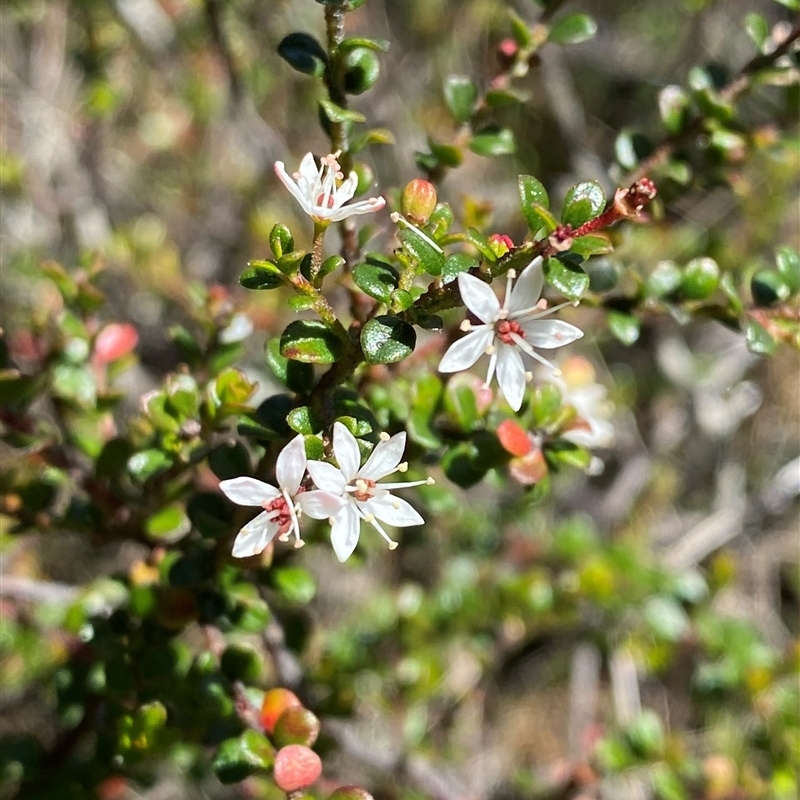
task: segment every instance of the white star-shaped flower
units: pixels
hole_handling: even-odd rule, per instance
[[[337,558],[343,563],[352,553],[358,543],[361,519],[371,523],[389,544],[391,550],[398,547],[379,522],[398,527],[424,524],[424,519],[409,503],[391,494],[390,490],[434,483],[432,479],[401,483],[385,483],[378,486],[377,481],[397,471],[406,472],[407,464],[401,462],[406,443],[406,433],[402,432],[391,437],[383,435],[364,465],[360,467],[360,453],[357,440],[341,422],[335,422],[333,434],[333,450],[339,468],[325,462],[308,461],[308,470],[314,482],[321,490],[345,499],[339,512],[331,516],[331,540]]]
[[[286,541],[294,534],[296,548],[303,545],[299,528],[299,517],[302,511],[313,518],[325,519],[335,515],[345,503],[340,496],[323,491],[306,491],[301,484],[306,471],[307,463],[303,436],[299,435],[283,448],[276,461],[276,477],[279,488],[250,477],[242,477],[221,481],[220,488],[227,497],[236,504],[247,506],[261,506],[264,510],[240,530],[234,542],[232,553],[234,557],[245,558],[262,552],[277,534],[281,541]]]
[[[609,447],[613,444],[615,437],[614,425],[608,420],[613,408],[607,397],[607,388],[595,381],[595,371],[590,362],[579,356],[568,359],[561,364],[561,374],[556,376],[551,373],[544,378],[559,388],[564,403],[573,407],[577,413],[577,420],[573,427],[562,434],[562,438],[587,448]]]
[[[475,325],[465,319],[460,328],[468,333],[449,347],[439,366],[439,372],[457,372],[470,368],[484,353],[490,356],[486,385],[490,384],[495,372],[501,389],[510,406],[516,411],[521,407],[526,383],[533,375],[525,369],[520,350],[557,373],[557,367],[535,352],[534,348],[551,349],[564,346],[583,336],[582,330],[561,320],[543,320],[542,318],[572,303],[566,302],[547,310],[540,298],[544,283],[541,257],[537,257],[524,269],[515,282],[516,272],[508,270],[505,296],[502,307],[491,288],[480,279],[467,273],[458,274],[458,283],[461,296],[466,306],[483,324]]]
[[[282,161],[275,162],[274,168],[278,177],[299,203],[305,212],[317,222],[338,222],[350,216],[375,212],[385,207],[385,199],[381,197],[371,198],[344,206],[354,195],[359,179],[354,171],[345,179],[337,159],[341,151],[323,157],[318,169],[312,154],[308,153],[303,157],[298,171],[291,176],[287,172]]]

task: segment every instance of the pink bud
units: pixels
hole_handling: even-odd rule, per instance
[[[530,452],[533,446],[531,441],[526,431],[515,421],[510,419],[506,419],[497,427],[497,435],[500,442],[504,449],[512,455],[517,456],[525,456]]]
[[[287,792],[291,792],[308,787],[318,779],[322,772],[322,764],[318,755],[310,749],[302,745],[292,744],[281,748],[276,755],[274,767],[274,776],[275,782],[279,788]]]
[[[514,248],[513,240],[509,236],[502,234],[494,234],[489,237],[490,246],[497,257],[501,257]]]
[[[101,363],[110,363],[132,352],[138,342],[138,334],[136,329],[133,325],[126,323],[111,323],[102,329],[96,337],[94,345],[94,358]]]
[[[423,179],[414,179],[404,187],[401,199],[401,209],[403,214],[412,222],[419,225],[426,222],[436,207],[437,193],[433,184]]]

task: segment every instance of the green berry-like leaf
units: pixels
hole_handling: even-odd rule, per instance
[[[604,210],[606,203],[606,195],[601,185],[595,181],[580,182],[571,188],[565,197],[561,219],[562,223],[571,225],[575,228],[596,217]]]
[[[291,323],[282,334],[280,341],[280,355],[288,359],[309,363],[329,364],[335,362],[341,355],[341,342],[323,322],[312,320],[299,320]]]
[[[385,315],[374,317],[365,325],[361,333],[361,343],[367,362],[371,364],[380,364],[393,363],[403,360],[412,353],[416,344],[416,334],[412,326],[396,317]]]

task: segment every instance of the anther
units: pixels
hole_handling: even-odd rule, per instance
[[[389,549],[393,551],[394,550],[398,547],[398,543],[395,541],[391,541],[389,544]]]
[[[294,544],[294,549],[298,549],[302,548],[305,544],[306,543],[302,540],[296,540]]]
[[[434,485],[436,481],[435,480],[434,478],[429,476],[426,480],[426,484],[429,485]]]
[[[375,516],[371,513],[369,513],[364,516],[364,520],[369,523],[371,523],[375,520]]]
[[[409,467],[408,462],[401,462],[397,467],[397,471],[403,473],[407,472],[407,471]]]
[[[530,371],[526,371],[524,376],[526,382],[531,382],[533,379],[533,373]]]
[[[392,437],[387,433],[388,432],[382,431],[379,436],[380,440],[385,442],[386,441],[390,441],[388,440]]]
[[[470,320],[464,319],[459,326],[460,330],[463,332],[469,332],[472,328],[472,324]]]
[[[495,347],[492,343],[485,348],[484,353],[487,355],[492,355],[495,351]]]
[[[508,270],[507,275],[512,279],[516,279],[517,275],[516,270],[512,268]]]

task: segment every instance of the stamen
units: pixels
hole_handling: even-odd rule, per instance
[[[305,543],[302,539],[297,539],[294,544],[294,548],[297,549],[304,547]]]
[[[393,212],[390,216],[390,219],[396,224],[401,224],[412,229],[432,247],[439,253],[443,253],[444,252],[438,244],[426,234],[407,220],[397,212]]]
[[[554,364],[538,354],[531,346],[530,344],[516,334],[513,333],[509,335],[514,341],[516,345],[528,355],[538,361],[552,370],[554,375],[561,373]]]
[[[525,381],[529,383],[533,380],[533,373],[530,371],[526,371],[524,375],[525,379]]]
[[[460,330],[464,332],[468,332],[473,328],[472,324],[469,319],[464,319],[459,326]]]
[[[379,436],[380,440],[386,442],[384,441],[389,441],[391,437],[390,436],[387,432],[383,431],[382,431]]]
[[[398,509],[401,507],[401,502],[400,504],[399,500],[395,499],[392,503],[393,508]]]
[[[397,543],[392,540],[380,524],[373,514],[363,514],[362,512],[361,516],[365,521],[370,523],[381,535],[389,544],[390,549],[394,549],[398,546]]]
[[[407,472],[407,471],[409,467],[408,462],[401,462],[397,467],[396,471],[403,473]]]
[[[289,540],[290,536],[290,532],[286,532],[278,536],[278,540],[281,542],[286,542]]]
[[[398,542],[392,540],[392,541],[389,542],[389,548],[391,551],[395,550],[399,546]]]
[[[494,355],[496,350],[495,346],[492,344],[488,344],[484,351],[485,355]]]
[[[539,310],[539,303],[535,306],[521,311],[515,312],[512,316],[513,318],[517,318],[521,316],[531,316],[532,319],[538,319],[542,317],[547,316],[568,306],[573,306],[577,305],[579,301],[567,301],[543,310]]]
[[[429,476],[426,480],[426,485],[434,485],[436,482],[434,478]]]

